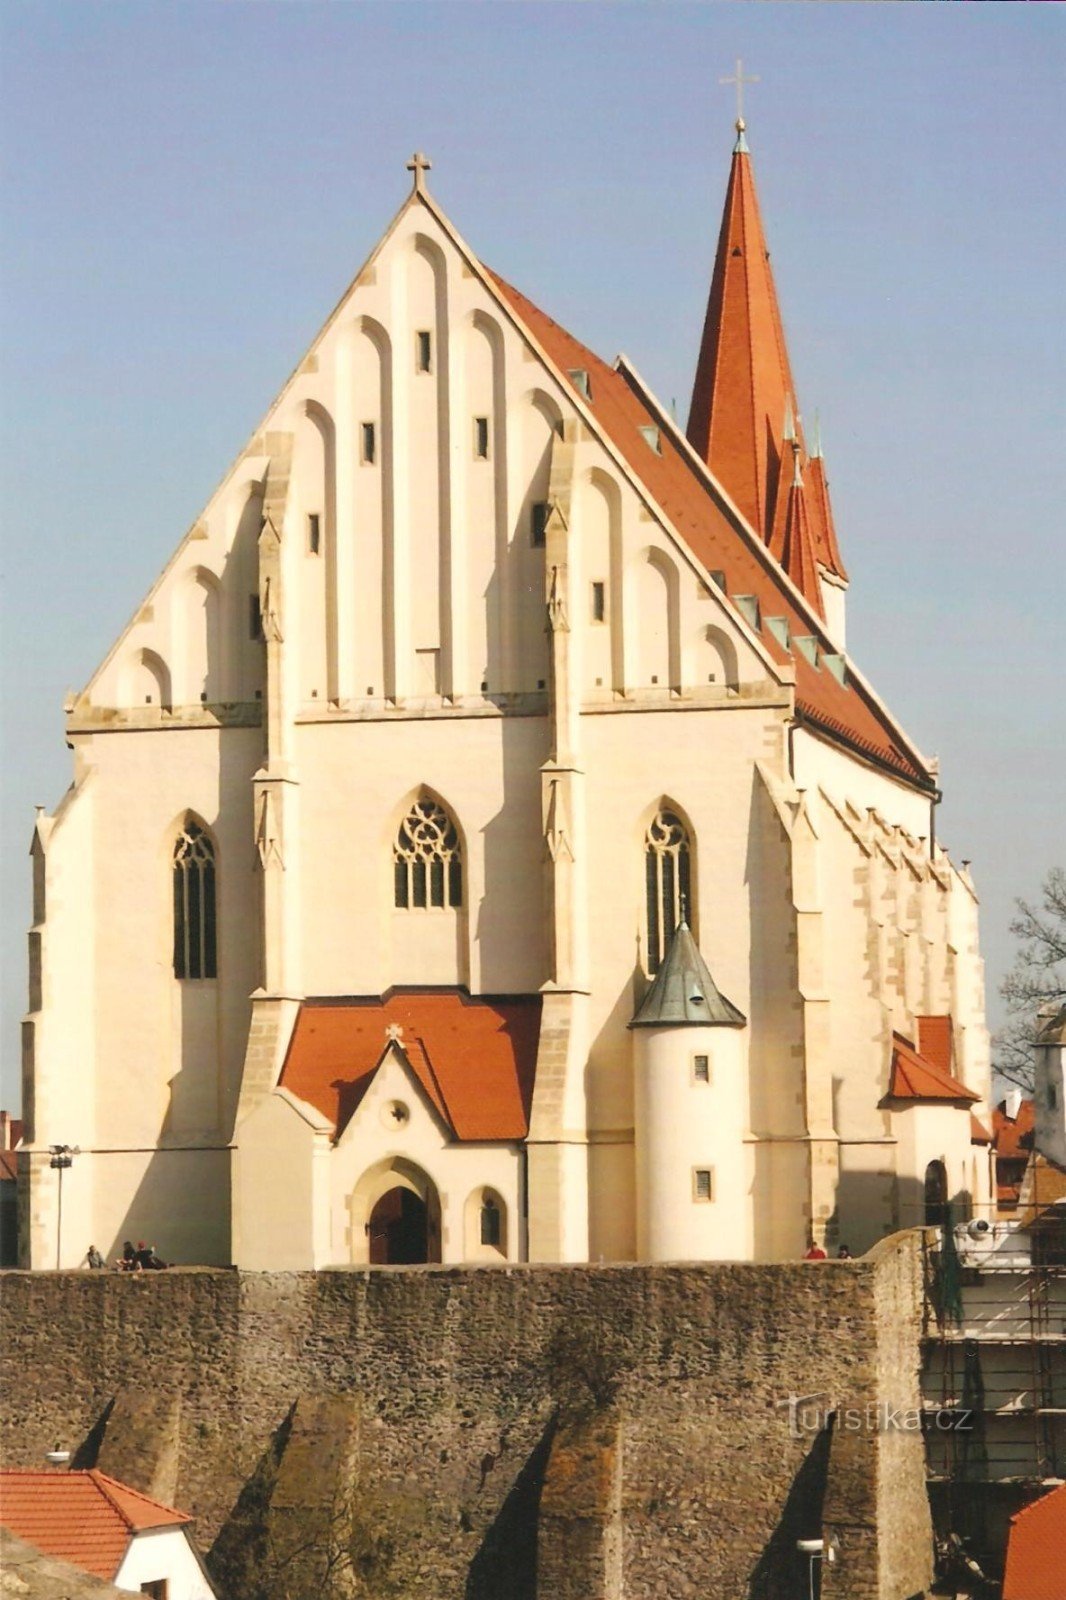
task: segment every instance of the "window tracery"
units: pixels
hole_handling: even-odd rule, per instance
[[[172,864],[174,946],[173,959],[175,977],[182,980],[212,979],[217,976],[216,938],[216,866],[214,845],[206,831],[190,818],[186,822],[175,844]]]
[[[645,863],[647,955],[649,972],[656,973],[660,967],[667,945],[677,926],[684,908],[686,917],[690,916],[691,898],[690,869],[691,853],[689,836],[685,824],[675,812],[664,807],[659,809],[649,824],[645,839]]]
[[[400,825],[394,849],[395,906],[402,909],[458,909],[462,904],[462,870],[461,849],[455,825],[442,807],[429,796],[421,796],[412,806]]]

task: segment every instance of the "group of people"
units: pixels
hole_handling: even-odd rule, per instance
[[[123,1245],[122,1253],[114,1263],[114,1270],[122,1272],[139,1272],[149,1270],[164,1270],[168,1264],[157,1255],[155,1247],[142,1240],[135,1245],[128,1239]],[[97,1249],[94,1244],[90,1244],[84,1263],[92,1270],[102,1270],[108,1266],[104,1257]]]
[[[824,1260],[828,1259],[826,1250],[813,1239],[803,1259],[808,1260]],[[837,1260],[852,1260],[852,1254],[847,1244],[842,1243],[837,1252]]]

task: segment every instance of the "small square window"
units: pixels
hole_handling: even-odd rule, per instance
[[[693,1058],[693,1080],[697,1083],[710,1083],[710,1060],[707,1054],[696,1054]]]
[[[432,353],[432,342],[431,333],[426,330],[421,330],[416,333],[416,363],[417,371],[421,373],[431,373]]]
[[[544,547],[546,543],[546,529],[550,513],[550,505],[547,501],[533,503],[531,510],[531,542],[534,547]]]
[[[595,623],[601,623],[605,621],[606,609],[605,582],[601,581],[593,581],[591,585],[591,620]]]
[[[697,1202],[712,1202],[714,1198],[713,1169],[694,1168],[693,1173],[693,1199]]]
[[[249,594],[249,630],[251,639],[260,642],[263,638],[262,618],[259,597],[257,593]]]
[[[371,465],[375,463],[376,455],[376,428],[374,422],[362,422],[361,427],[361,464]]]
[[[317,513],[310,513],[307,518],[307,548],[309,554],[319,555],[321,547],[321,516]]]
[[[487,417],[480,416],[474,418],[474,454],[477,459],[487,459],[489,454],[489,423]]]

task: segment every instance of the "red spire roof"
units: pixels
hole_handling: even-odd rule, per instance
[[[780,540],[791,465],[788,448],[793,429],[804,467],[807,463],[785,337],[746,143],[742,135],[735,145],[687,428],[688,440],[765,543]],[[818,562],[839,577],[846,577],[839,555],[824,472],[819,460],[809,516],[812,547]]]
[[[817,559],[807,497],[800,474],[797,449],[796,469],[787,494],[779,560],[792,581],[824,621],[825,615],[818,576]]]

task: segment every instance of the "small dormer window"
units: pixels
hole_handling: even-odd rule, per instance
[[[656,453],[662,455],[660,430],[657,425],[641,425],[639,431],[646,444]]]
[[[580,394],[587,400],[591,400],[591,389],[588,369],[582,368],[568,370],[568,376]]]

